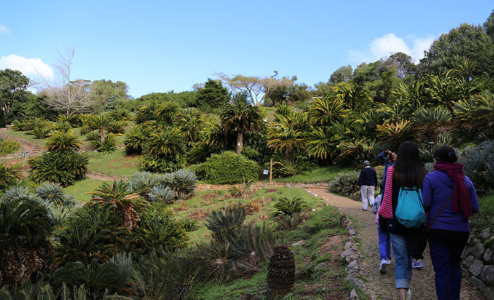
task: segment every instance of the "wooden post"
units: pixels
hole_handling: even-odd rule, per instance
[[[269,181],[271,187],[272,184],[272,171],[273,165],[273,161],[271,158],[270,164],[269,177]]]

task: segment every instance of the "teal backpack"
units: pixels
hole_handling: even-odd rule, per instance
[[[396,219],[401,223],[404,227],[412,229],[416,228],[420,228],[424,226],[426,220],[426,216],[423,204],[421,189],[415,187],[411,188],[407,187],[402,187],[399,192],[398,199],[398,203],[395,212]]]

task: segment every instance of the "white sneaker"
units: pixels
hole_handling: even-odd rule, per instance
[[[382,259],[380,263],[379,271],[383,274],[386,273],[387,264],[385,259]]]
[[[412,298],[412,294],[410,289],[408,289],[407,293],[406,300],[411,300]]]
[[[386,264],[390,265],[391,263],[391,259],[386,259],[385,262],[386,260]]]

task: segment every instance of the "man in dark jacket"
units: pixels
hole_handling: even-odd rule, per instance
[[[363,163],[365,167],[361,170],[358,182],[358,187],[361,191],[363,210],[366,211],[370,203],[371,207],[374,202],[374,197],[375,189],[377,189],[377,175],[374,169],[370,167],[370,163],[367,160]]]

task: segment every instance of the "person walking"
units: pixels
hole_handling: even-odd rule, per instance
[[[479,211],[479,204],[474,185],[463,171],[463,164],[457,163],[457,156],[455,150],[449,146],[441,146],[435,151],[434,156],[436,160],[433,171],[425,176],[422,192],[424,207],[429,210],[428,220],[431,224],[428,237],[431,258],[435,273],[435,281],[436,293],[439,300],[453,300],[460,299],[460,295],[462,272],[460,263],[463,250],[468,240],[470,229],[469,216]]]
[[[404,142],[399,147],[396,161],[394,165],[388,168],[383,202],[378,211],[381,217],[386,218],[387,224],[387,229],[390,234],[393,251],[395,258],[395,285],[398,290],[401,300],[411,299],[410,282],[412,278],[412,264],[411,251],[413,242],[417,240],[423,230],[421,228],[411,229],[404,226],[397,220],[395,213],[398,204],[398,197],[400,188],[421,188],[425,176],[427,172],[420,160],[418,149],[414,142]]]
[[[358,187],[361,191],[361,196],[363,208],[364,211],[367,211],[368,206],[370,203],[371,207],[374,203],[374,197],[375,189],[377,189],[377,174],[375,169],[371,168],[368,160],[363,161],[364,168],[361,170],[358,182]]]
[[[384,196],[384,190],[386,179],[387,171],[390,166],[394,165],[395,162],[397,157],[397,154],[392,151],[388,150],[386,150],[378,154],[377,158],[382,160],[384,164],[384,168],[383,177],[380,186],[380,194]]]

